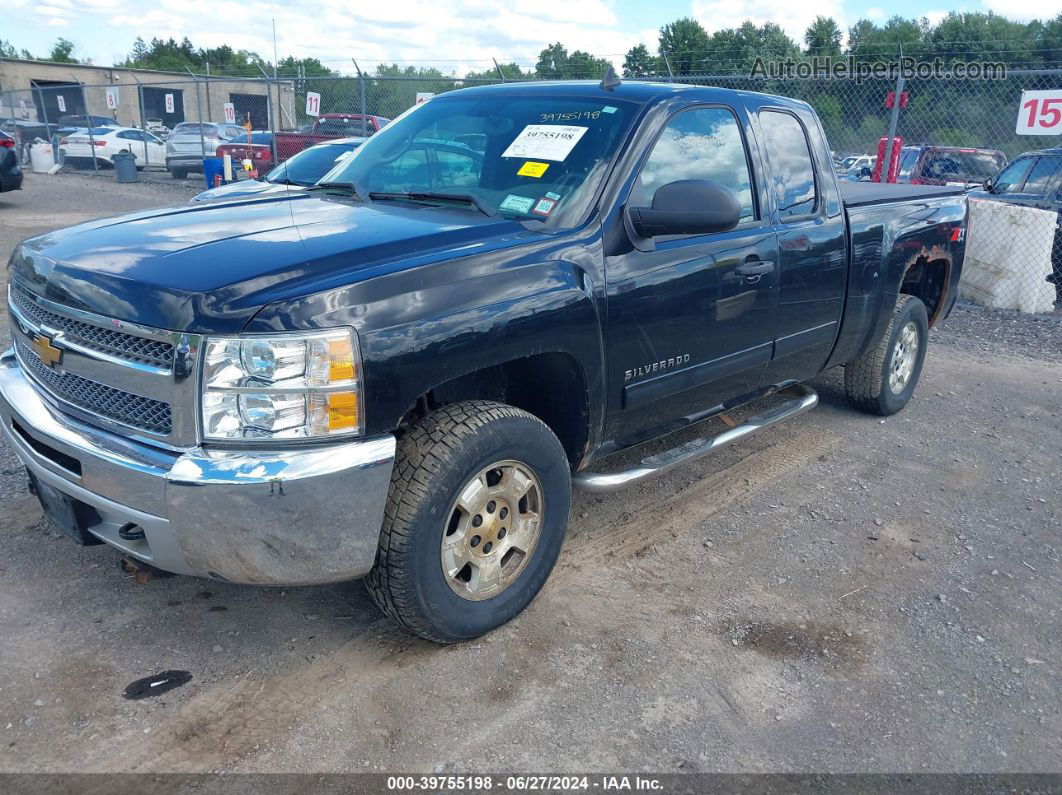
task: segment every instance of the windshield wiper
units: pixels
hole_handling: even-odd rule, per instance
[[[366,201],[366,195],[362,189],[354,182],[338,181],[332,181],[322,182],[320,181],[306,187],[310,190],[319,188],[326,189],[336,189],[348,191],[359,201]]]
[[[371,192],[367,194],[371,200],[406,200],[417,202],[452,201],[465,204],[492,218],[496,217],[495,213],[485,205],[476,197],[470,194],[458,194],[439,192],[414,191],[410,192]]]

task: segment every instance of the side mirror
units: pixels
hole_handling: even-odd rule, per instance
[[[656,190],[651,207],[629,207],[627,211],[630,222],[635,232],[643,238],[672,235],[717,233],[733,229],[741,219],[741,207],[735,192],[720,184],[709,180],[691,179],[667,183]]]
[[[982,185],[983,189],[987,192],[992,193],[994,186],[994,179],[990,177],[985,179]]]

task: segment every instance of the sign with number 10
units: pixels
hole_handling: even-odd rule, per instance
[[[1022,93],[1016,128],[1016,135],[1062,135],[1062,90],[1047,90],[1045,91],[1026,91]]]

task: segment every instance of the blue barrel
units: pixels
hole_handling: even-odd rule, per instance
[[[209,189],[216,187],[215,181],[215,177],[220,177],[223,181],[224,169],[224,162],[222,157],[208,157],[203,159],[203,169],[206,188]]]

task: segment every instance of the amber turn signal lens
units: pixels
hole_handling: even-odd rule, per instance
[[[328,431],[352,430],[358,428],[358,404],[357,395],[352,392],[341,392],[328,394]]]
[[[349,339],[334,339],[328,341],[329,373],[329,382],[334,383],[353,380],[355,376],[355,372],[352,348]]]

